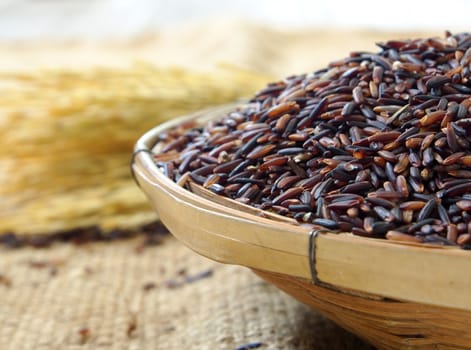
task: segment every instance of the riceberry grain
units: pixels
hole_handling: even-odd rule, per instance
[[[380,44],[378,53],[353,52],[349,57],[332,62],[325,68],[309,74],[295,75],[269,85],[258,93],[248,104],[202,127],[190,129],[178,128],[161,140],[161,153],[178,154],[172,161],[155,160],[165,175],[181,184],[188,179],[216,193],[255,207],[291,217],[303,223],[332,230],[346,230],[358,235],[406,242],[469,246],[471,242],[471,73],[469,68],[471,53],[467,46],[471,41],[471,35],[466,33],[448,34],[443,38],[389,41]]]

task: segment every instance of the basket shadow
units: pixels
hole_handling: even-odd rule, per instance
[[[292,344],[296,349],[339,350],[371,350],[376,349],[370,345],[351,333],[345,330],[318,312],[300,303],[297,307],[296,313],[298,316],[293,327],[293,334]]]

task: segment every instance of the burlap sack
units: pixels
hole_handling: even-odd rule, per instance
[[[25,248],[1,252],[0,279],[0,350],[57,349],[235,349],[244,345],[261,343],[259,349],[317,349],[321,350],[370,349],[367,345],[313,311],[259,279],[249,270],[241,267],[218,264],[197,255],[169,236],[162,244],[155,246],[142,246],[143,238],[107,243],[93,243],[79,246],[61,243],[45,249]]]

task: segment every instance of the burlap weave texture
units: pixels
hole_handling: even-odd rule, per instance
[[[57,244],[45,249],[24,248],[14,251],[2,251],[2,265],[0,271],[0,350],[45,349],[114,349],[234,349],[247,343],[262,343],[259,349],[370,349],[365,344],[313,311],[259,279],[249,270],[241,267],[219,264],[198,256],[169,236],[161,245],[142,247],[142,238],[110,243],[93,243],[85,245]]]

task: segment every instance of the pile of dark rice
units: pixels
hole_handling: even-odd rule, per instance
[[[354,52],[346,58],[332,62],[325,68],[309,74],[295,75],[269,85],[255,95],[248,105],[200,128],[174,130],[160,136],[166,145],[162,152],[178,152],[178,159],[170,162],[157,161],[157,165],[175,181],[188,172],[193,181],[216,193],[256,207],[291,217],[303,223],[316,225],[332,230],[346,231],[363,236],[468,247],[471,241],[471,35],[466,33],[453,35],[447,32],[444,38],[389,41],[378,45],[380,49],[378,53]]]

